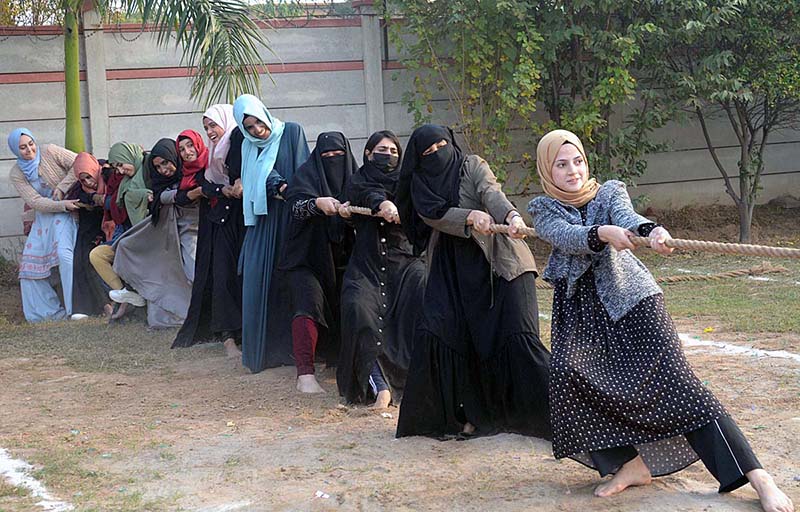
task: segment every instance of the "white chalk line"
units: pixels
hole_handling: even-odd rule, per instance
[[[767,357],[783,359],[789,359],[794,361],[800,363],[800,355],[783,350],[772,351],[737,345],[729,343],[698,339],[680,332],[679,337],[685,347],[711,347],[719,349],[724,352],[733,355],[742,355],[756,357],[760,358]]]
[[[787,284],[791,284],[795,285],[800,286],[800,281],[794,281],[783,279],[779,279],[762,276],[753,276],[751,275],[746,277],[751,280],[767,282],[774,282]],[[676,271],[681,273],[690,274],[713,275],[706,273],[700,273],[696,271],[681,268],[677,268]],[[662,267],[662,271],[666,269],[665,267]]]
[[[249,507],[252,503],[249,501],[242,501],[244,502],[239,502],[215,506],[208,508],[199,509],[198,512],[229,512],[244,509],[245,507]]]
[[[778,279],[761,276],[748,276],[748,279],[758,281],[771,282],[775,282],[787,284],[800,285],[800,282],[796,281],[792,281],[783,279]]]
[[[32,466],[23,460],[15,459],[4,449],[0,448],[0,473],[9,483],[15,487],[22,487],[30,491],[30,495],[41,499],[36,504],[46,511],[53,512],[62,512],[74,510],[74,506],[66,502],[59,501],[48,492],[42,483],[35,479],[30,474]]]

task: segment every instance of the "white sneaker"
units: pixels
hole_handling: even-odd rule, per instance
[[[113,290],[109,291],[109,296],[112,301],[119,303],[127,303],[137,307],[145,306],[146,300],[139,294],[124,288],[120,290]]]
[[[70,316],[70,320],[72,320],[76,321],[88,319],[89,317],[88,315],[79,313],[75,313]]]

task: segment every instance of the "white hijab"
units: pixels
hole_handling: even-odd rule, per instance
[[[229,150],[231,133],[237,126],[233,113],[233,107],[229,104],[215,104],[205,111],[203,117],[208,118],[219,126],[224,129],[224,134],[220,137],[216,143],[209,140],[209,161],[204,174],[207,181],[218,184],[226,185],[230,185],[227,168],[225,162]]]

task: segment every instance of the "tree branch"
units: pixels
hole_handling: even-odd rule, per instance
[[[727,194],[731,196],[737,206],[739,206],[741,201],[737,195],[732,185],[730,178],[720,160],[716,152],[716,148],[712,142],[707,127],[704,115],[699,107],[695,107],[695,113],[700,123],[707,146],[714,162],[721,174],[724,180]]]

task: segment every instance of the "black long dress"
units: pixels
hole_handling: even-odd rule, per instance
[[[312,205],[317,197],[335,197],[344,203],[344,189],[356,166],[347,139],[340,132],[326,132],[319,135],[315,149],[289,182],[286,191],[286,199],[293,209],[279,267],[291,284],[290,300],[294,319],[301,316],[310,317],[320,328],[320,354],[330,366],[335,366],[339,354],[340,312],[339,300],[343,275],[353,246],[353,232],[351,227],[338,216],[325,216]],[[346,154],[331,158],[322,158],[321,153],[340,149]]]
[[[101,278],[89,263],[89,252],[107,240],[102,228],[104,213],[103,208],[95,207],[93,208],[79,208],[78,213],[78,228],[73,255],[73,313],[78,313],[90,315],[98,315],[103,314],[105,305],[109,302],[106,288]],[[66,197],[76,199],[85,204],[93,204],[91,195],[82,190],[80,183],[76,183],[75,188]]]
[[[397,429],[397,437],[416,435],[439,437],[460,433],[466,421],[477,427],[477,435],[487,435],[503,431],[550,438],[549,405],[545,391],[549,385],[549,353],[539,340],[538,315],[534,272],[526,272],[510,282],[493,274],[480,247],[472,240],[439,233],[439,238],[430,257],[432,261],[425,291],[424,304],[418,327]]]
[[[462,238],[432,230],[420,219],[441,219],[452,207],[473,208],[461,204],[460,188],[466,160],[450,128],[434,125],[424,125],[414,131],[407,145],[398,187],[398,205],[404,227],[416,250],[427,245],[430,268],[397,428],[397,437],[417,435],[436,437],[459,434],[468,422],[477,428],[475,434],[486,435],[502,431],[549,438],[549,353],[539,340],[535,271],[526,271],[509,281],[496,275],[478,243],[472,238]],[[423,154],[431,145],[443,140],[447,143],[428,155]]]
[[[355,215],[351,218],[356,230],[355,244],[344,278],[341,299],[342,340],[337,377],[338,392],[350,403],[364,403],[374,398],[369,382],[370,373],[376,360],[396,402],[401,399],[411,356],[415,325],[422,302],[425,285],[425,261],[413,254],[413,248],[400,225],[386,222],[381,218]],[[382,184],[376,181],[361,180],[363,185],[349,189],[346,197],[353,205],[366,206],[376,211],[381,202],[394,199],[394,184]],[[354,177],[354,182],[368,172],[381,173],[367,162]]]
[[[201,342],[213,341],[218,337],[239,337],[242,325],[242,281],[238,271],[238,263],[245,232],[241,199],[227,198],[222,193],[222,185],[207,181],[202,173],[198,173],[198,181],[206,198],[200,201],[200,216],[195,264],[195,273],[190,304],[186,318],[171,347],[188,347]],[[230,147],[226,161],[230,183],[241,177],[241,145],[243,138],[237,127],[230,136]]]

